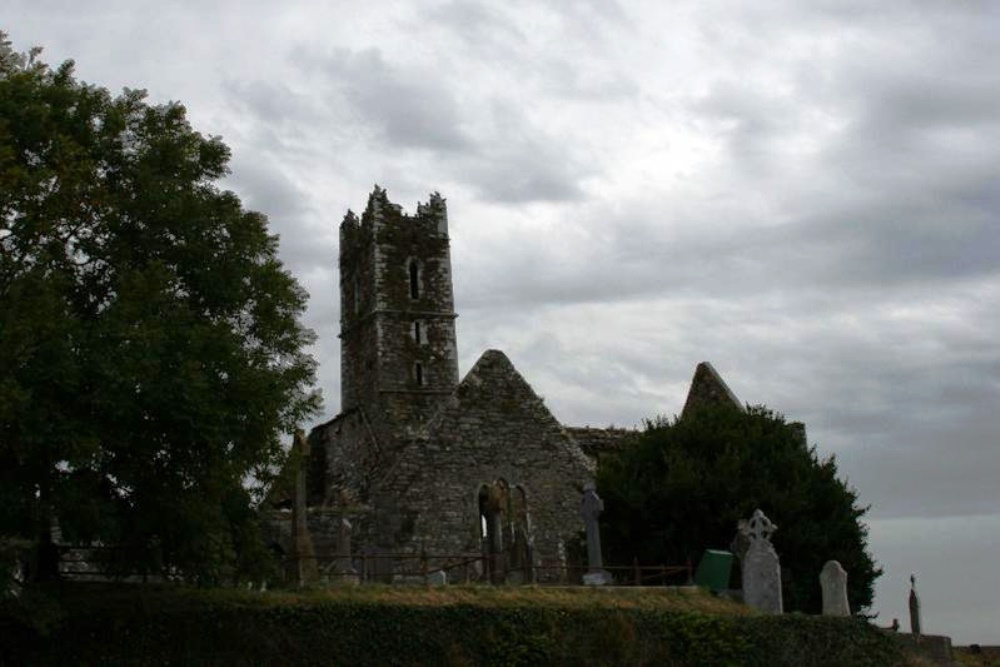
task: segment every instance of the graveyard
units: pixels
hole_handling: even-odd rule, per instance
[[[910,634],[882,628],[850,610],[846,573],[837,561],[828,561],[815,581],[822,592],[822,615],[783,612],[780,558],[770,540],[778,528],[760,509],[740,525],[736,553],[708,552],[696,572],[681,567],[682,585],[668,584],[666,567],[660,585],[647,585],[640,570],[622,573],[603,563],[598,518],[605,505],[591,485],[582,493],[580,513],[586,527],[586,565],[539,584],[498,585],[489,575],[497,563],[476,562],[481,578],[475,583],[449,583],[445,567],[432,570],[425,559],[418,574],[382,584],[357,576],[328,576],[295,586],[275,589],[195,588],[164,584],[114,582],[100,576],[23,589],[17,597],[0,600],[0,652],[4,664],[60,664],[71,658],[82,664],[156,663],[161,664],[327,664],[332,657],[345,664],[611,664],[866,665],[955,664],[949,638],[921,635],[920,606],[914,578],[910,594]],[[728,589],[733,557],[738,560],[742,589]],[[295,572],[318,572],[316,564],[298,563]],[[961,653],[967,664],[977,664],[978,654]]]

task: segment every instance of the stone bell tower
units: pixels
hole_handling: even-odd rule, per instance
[[[377,430],[387,429],[393,436],[402,436],[422,426],[440,401],[453,392],[458,382],[455,318],[446,201],[437,193],[432,194],[426,204],[418,204],[416,215],[408,215],[389,200],[385,190],[376,186],[360,219],[350,210],[340,226],[341,357],[341,413],[359,409]]]

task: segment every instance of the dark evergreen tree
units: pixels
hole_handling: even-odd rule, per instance
[[[219,138],[202,136],[191,128],[181,104],[149,105],[143,91],[127,90],[118,95],[75,80],[71,61],[54,69],[37,60],[38,50],[18,55],[0,32],[0,537],[24,536],[43,541],[55,517],[67,539],[111,544],[123,569],[179,573],[209,581],[230,575],[254,548],[248,481],[265,481],[284,455],[278,439],[317,409],[313,360],[303,351],[313,335],[298,322],[307,296],[277,258],[277,238],[267,232],[265,216],[243,209],[237,196],[216,186],[227,170],[229,151]]]
[[[874,581],[880,573],[867,549],[867,529],[862,520],[868,508],[859,505],[856,492],[838,478],[834,458],[819,459],[814,448],[808,448],[801,425],[786,423],[783,417],[759,406],[744,412],[725,405],[698,408],[673,421],[657,420],[617,456],[602,459],[598,472],[598,488],[607,506],[601,520],[609,562],[627,564],[635,557],[647,564],[683,564],[690,558],[695,564],[706,548],[727,550],[736,533],[737,522],[759,508],[780,527],[772,539],[781,559],[785,610],[820,613],[822,593],[817,579],[826,560],[837,559],[849,574],[848,591],[852,609],[858,610],[871,605]]]

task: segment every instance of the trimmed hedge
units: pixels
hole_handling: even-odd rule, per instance
[[[58,604],[37,596],[0,604],[0,665],[93,664],[276,665],[550,665],[569,664],[626,665],[901,665],[900,648],[888,637],[861,620],[801,616],[717,615],[639,607],[621,608],[610,605],[500,604],[401,604],[365,600],[358,596],[259,594],[226,591],[133,589],[63,597]]]

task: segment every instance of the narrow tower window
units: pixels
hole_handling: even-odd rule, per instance
[[[417,260],[410,260],[408,267],[409,277],[410,295],[411,299],[418,299],[420,296],[419,273],[419,268]]]
[[[361,308],[360,280],[356,272],[353,277],[353,299],[354,313],[359,315]]]
[[[415,364],[414,370],[415,374],[415,378],[417,386],[424,386],[424,380],[423,365],[419,362]]]
[[[412,335],[416,344],[421,345],[425,344],[426,340],[426,334],[422,320],[415,320],[412,325]]]

